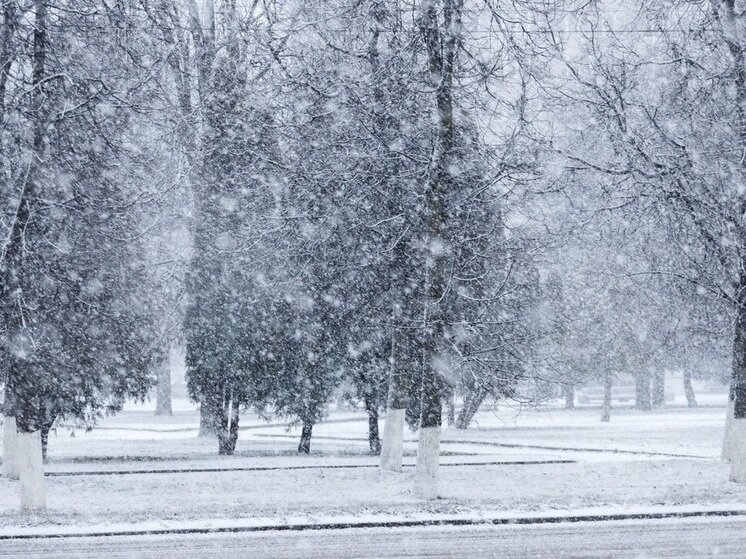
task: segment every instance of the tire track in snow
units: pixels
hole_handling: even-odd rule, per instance
[[[79,471],[54,471],[45,473],[45,477],[65,477],[155,474],[180,474],[255,471],[296,470],[327,469],[351,469],[378,468],[379,464],[339,464],[325,465],[274,466],[257,466],[214,468],[151,469],[119,470]],[[467,462],[445,463],[439,465],[443,467],[464,466],[494,466],[572,464],[578,463],[574,460],[520,460],[514,461]],[[403,468],[414,468],[416,464],[403,464]]]
[[[651,456],[660,456],[680,458],[713,459],[715,457],[710,456],[649,451],[644,451],[620,449],[611,449],[579,447],[568,447],[515,443],[504,443],[492,441],[462,440],[456,440],[442,439],[441,444],[458,444],[467,445],[490,446],[505,448],[511,448],[576,452],[583,452],[606,453]],[[348,437],[320,436],[315,436],[314,439],[321,440],[335,440],[346,441],[367,442],[366,438]],[[298,438],[294,435],[274,434],[268,434],[260,433],[253,436],[257,437],[268,438]],[[404,442],[416,443],[416,440],[407,440]]]

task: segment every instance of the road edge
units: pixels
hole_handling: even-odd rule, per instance
[[[393,528],[459,526],[500,526],[619,521],[630,520],[653,520],[719,517],[735,517],[746,516],[746,509],[720,509],[600,514],[571,514],[524,516],[476,517],[452,517],[432,519],[390,519],[335,522],[319,522],[276,524],[254,524],[227,526],[184,527],[143,529],[97,530],[74,532],[6,534],[0,534],[0,541],[17,540],[109,537],[124,536],[150,536],[165,535],[297,531],[339,530],[373,528]]]

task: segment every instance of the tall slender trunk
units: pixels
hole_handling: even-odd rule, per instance
[[[301,434],[301,438],[298,447],[298,453],[309,454],[310,452],[310,447],[311,443],[312,431],[314,425],[313,421],[307,419],[303,421],[303,425]]]
[[[444,302],[448,287],[447,261],[449,244],[446,236],[447,196],[455,184],[451,175],[455,143],[455,129],[453,105],[453,90],[456,56],[459,45],[463,0],[443,0],[442,11],[433,1],[421,2],[420,32],[426,48],[429,75],[435,88],[436,130],[437,137],[425,195],[427,238],[427,298],[424,321],[426,331],[423,357],[422,398],[415,487],[417,494],[426,499],[436,498],[438,493],[438,470],[441,423],[441,399],[443,379],[437,367],[444,344]]]
[[[156,405],[155,416],[169,416],[173,415],[172,404],[171,370],[170,367],[170,356],[168,350],[157,365],[156,396]]]
[[[402,468],[403,452],[403,439],[405,424],[406,409],[408,404],[413,362],[411,358],[413,350],[407,343],[413,337],[406,334],[411,334],[411,330],[403,329],[392,329],[392,358],[391,371],[389,379],[389,388],[383,438],[380,455],[380,467],[384,470],[400,472]]]
[[[730,477],[731,481],[746,482],[746,270],[742,256],[738,264],[738,278],[735,283],[736,317],[734,328],[730,398],[733,412],[726,415],[726,433],[724,438],[723,457],[730,460],[731,466]],[[737,145],[741,148],[746,145],[746,51],[743,40],[743,14],[737,3],[731,0],[727,1],[710,2],[716,19],[720,24],[724,42],[732,57],[732,71],[735,99],[731,107],[734,117],[734,127],[738,135]],[[746,245],[746,230],[743,223],[744,207],[746,203],[746,197],[742,194],[738,209],[739,220],[738,239],[738,253],[743,255]],[[746,174],[746,159],[741,157],[740,188]]]
[[[31,232],[30,219],[40,193],[40,172],[44,159],[47,137],[47,112],[45,91],[48,19],[46,0],[33,0],[34,11],[32,91],[33,148],[26,175],[12,222],[9,241],[5,251],[6,265],[5,284],[0,286],[7,337],[13,343],[26,337],[25,331],[24,304],[20,297],[23,287],[22,278],[25,266],[25,251]],[[15,409],[11,413],[16,419],[17,434],[16,443],[20,485],[20,504],[22,512],[42,512],[46,507],[43,461],[40,428],[40,419],[43,412],[40,394],[41,387],[35,385],[32,377],[27,376],[29,369],[21,366],[22,362],[14,357],[8,360],[8,383],[13,394],[12,404]]]
[[[455,424],[456,419],[455,408],[455,392],[451,389],[446,400],[447,416],[447,425],[452,428]]]
[[[381,450],[381,443],[379,435],[378,418],[379,420],[378,406],[375,399],[368,396],[365,400],[365,404],[368,415],[368,436],[370,451],[372,455],[380,456]]]
[[[610,417],[612,402],[612,398],[613,378],[610,373],[606,373],[604,380],[604,394],[602,410],[602,414],[601,421],[606,422],[610,422]]]
[[[231,397],[226,400],[223,407],[220,419],[220,428],[218,432],[219,455],[231,455],[234,453],[238,438],[239,428],[239,404]]]
[[[688,407],[697,407],[696,395],[693,388],[691,376],[691,373],[688,369],[683,371],[683,382],[684,390],[687,401]]]
[[[0,270],[5,271],[0,276],[0,310],[6,331],[6,342],[12,345],[26,343],[24,303],[22,297],[26,253],[32,228],[31,217],[40,195],[40,173],[45,154],[47,138],[46,73],[47,39],[47,4],[42,0],[34,0],[33,58],[32,65],[31,112],[33,145],[25,175],[21,183],[19,196],[10,221],[9,234],[1,252],[5,262],[0,262]],[[29,433],[39,430],[38,419],[42,410],[38,409],[39,403],[39,388],[27,374],[27,370],[22,370],[23,361],[16,358],[12,350],[0,357],[5,361],[6,373],[6,394],[12,391],[13,397],[5,405],[5,413],[16,418],[16,426],[19,433]]]
[[[49,414],[41,424],[40,427],[40,435],[42,454],[43,461],[46,462],[47,458],[48,448],[48,437],[56,419],[56,414]]]
[[[421,410],[415,480],[415,490],[418,496],[427,499],[435,499],[438,494],[438,477],[440,437],[442,420],[441,415],[441,402],[440,383],[436,372],[432,366],[426,366],[423,374],[421,404]]]
[[[742,268],[738,288],[739,298],[734,333],[732,372],[733,415],[726,439],[731,466],[730,477],[731,481],[746,483],[746,272]]]
[[[735,396],[734,389],[734,383],[731,381],[728,400],[726,408],[726,413],[725,426],[722,446],[721,451],[721,460],[724,462],[730,462],[733,451],[733,438],[732,434],[734,407],[734,400]]]
[[[412,290],[418,279],[419,268],[413,262],[407,231],[411,223],[407,217],[400,226],[402,232],[393,246],[391,268],[393,302],[391,333],[391,363],[383,438],[380,447],[380,466],[382,470],[398,472],[402,471],[403,441],[413,368],[417,360],[412,357],[416,352],[417,334],[413,329],[414,301]],[[401,138],[400,123],[396,114],[396,105],[392,106],[392,102],[397,103],[399,98],[386,88],[382,78],[388,70],[381,65],[379,44],[383,30],[392,29],[389,19],[390,15],[386,1],[374,0],[370,5],[372,22],[367,54],[376,116],[376,134],[381,143],[380,159],[384,164],[383,172],[390,184],[389,202],[386,208],[390,215],[406,214],[402,210],[401,201],[406,198],[407,181],[400,178],[400,156],[390,148]],[[397,32],[389,36],[392,45],[398,44]]]

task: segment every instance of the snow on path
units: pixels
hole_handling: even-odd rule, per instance
[[[743,519],[711,520],[689,519],[681,521],[631,521],[523,526],[396,528],[378,528],[351,530],[325,530],[292,533],[282,532],[148,536],[7,541],[0,549],[0,557],[49,559],[67,557],[116,559],[125,557],[199,559],[231,556],[280,559],[303,559],[323,557],[327,559],[440,558],[467,557],[477,559],[512,557],[583,558],[629,557],[687,558],[697,557],[742,558],[745,548],[743,536],[746,523]]]

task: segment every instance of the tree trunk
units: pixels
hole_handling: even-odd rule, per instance
[[[453,427],[455,424],[455,395],[454,390],[450,391],[446,401],[447,415],[447,423],[448,427]]]
[[[391,361],[383,436],[380,453],[380,466],[382,470],[402,472],[403,441],[413,368],[417,360],[412,357],[417,353],[418,333],[412,328],[414,315],[414,302],[419,300],[411,287],[419,282],[419,268],[413,262],[408,235],[404,234],[394,243],[390,277],[393,299],[391,337]],[[371,34],[368,51],[368,59],[375,106],[370,108],[376,116],[376,136],[381,139],[381,145],[385,147],[381,159],[385,166],[384,173],[390,190],[388,211],[392,216],[401,212],[400,201],[407,188],[406,181],[399,180],[400,170],[400,157],[393,157],[389,147],[401,138],[400,123],[391,102],[392,98],[390,86],[378,78],[382,75],[379,40],[383,30],[390,28],[389,12],[381,2],[370,3],[372,14]]]
[[[648,410],[652,409],[650,385],[651,380],[649,371],[638,371],[635,377],[635,407],[639,410]]]
[[[370,451],[372,455],[378,456],[381,452],[381,443],[379,435],[378,418],[379,420],[378,406],[374,403],[372,398],[366,398],[366,408],[368,415],[368,436]]]
[[[380,455],[380,467],[384,470],[399,472],[402,470],[403,450],[403,438],[406,419],[406,410],[408,403],[411,378],[410,368],[413,364],[411,357],[413,349],[408,343],[414,337],[406,335],[412,331],[404,329],[398,330],[394,329],[392,333],[392,361],[387,400],[387,407],[382,445]]]
[[[487,392],[481,389],[477,389],[467,393],[465,397],[463,406],[458,415],[456,422],[456,428],[459,430],[467,430],[477,412],[487,395]]]
[[[17,441],[18,437],[15,416],[5,415],[3,417],[3,477],[12,480],[19,480],[18,452]]]
[[[610,415],[612,403],[612,396],[613,380],[612,375],[607,373],[604,380],[604,396],[603,401],[602,416],[601,421],[606,422],[610,422]]]
[[[726,463],[730,462],[732,456],[733,450],[732,430],[734,410],[735,388],[735,382],[732,371],[732,376],[729,388],[727,405],[726,410],[726,416],[723,442],[721,452],[721,460]]]
[[[170,366],[170,356],[167,350],[166,355],[158,365],[157,373],[156,396],[156,405],[155,416],[173,416],[172,405],[171,369]]]
[[[18,447],[20,478],[20,504],[21,512],[40,512],[46,510],[46,500],[42,451],[40,431],[18,433]]]
[[[652,374],[652,407],[659,408],[665,405],[665,370],[659,369]]]
[[[381,448],[380,461],[380,467],[384,470],[399,472],[402,471],[403,449],[403,437],[406,419],[406,408],[389,408],[386,413],[384,428],[384,434]]]
[[[47,460],[48,440],[48,436],[54,423],[56,419],[56,415],[52,415],[46,419],[42,422],[40,430],[40,434],[42,453],[43,461],[46,462]]]
[[[742,272],[737,293],[739,292],[741,299],[738,306],[734,334],[732,369],[733,414],[726,438],[731,467],[730,476],[731,481],[742,483],[746,481],[746,272]]]
[[[575,409],[575,390],[573,384],[568,383],[563,385],[563,390],[565,402],[565,409]]]
[[[730,462],[733,451],[733,445],[732,432],[734,408],[734,397],[732,383],[731,385],[726,411],[726,416],[723,442],[721,452],[721,460],[726,463]]]
[[[310,450],[312,431],[314,424],[311,420],[304,420],[302,430],[300,442],[298,446],[298,452],[304,454],[309,454]]]
[[[218,433],[219,455],[233,455],[237,442],[239,430],[239,406],[232,398],[227,401],[227,409],[224,408],[221,419],[221,427]]]
[[[683,381],[684,389],[687,401],[688,407],[697,407],[697,403],[695,393],[693,387],[691,378],[691,374],[689,370],[685,370],[683,374]],[[730,402],[730,396],[729,399]]]
[[[29,117],[33,125],[33,147],[24,176],[21,180],[17,204],[14,200],[15,212],[7,222],[7,236],[0,254],[4,260],[0,262],[0,318],[3,322],[5,343],[15,344],[22,338],[28,339],[24,316],[26,304],[23,300],[23,276],[26,265],[26,244],[31,231],[31,218],[40,198],[40,177],[46,149],[48,120],[48,95],[46,91],[46,60],[48,37],[47,3],[42,0],[33,0],[34,23],[33,28],[33,60],[30,85],[31,107]],[[9,353],[3,352],[2,358],[6,367],[5,414],[15,417],[16,436],[12,437],[8,432],[9,447],[15,447],[17,460],[16,465],[20,475],[27,464],[21,454],[26,447],[21,444],[20,435],[39,429],[35,424],[39,409],[33,409],[38,402],[40,387],[18,366],[23,360],[16,357],[12,349]],[[11,15],[4,4],[4,20]],[[5,27],[3,42],[6,38],[5,33],[10,29]],[[10,21],[5,21],[3,26],[10,25]],[[4,43],[3,50],[11,46]],[[3,57],[11,52],[5,51]],[[11,392],[13,398],[7,398]]]
[[[448,293],[448,240],[446,223],[448,216],[446,201],[450,191],[454,186],[452,170],[455,141],[455,128],[453,104],[453,88],[456,54],[459,47],[459,37],[463,4],[458,0],[444,0],[441,11],[434,2],[422,3],[422,13],[420,19],[420,30],[427,52],[428,72],[435,90],[436,125],[437,139],[425,194],[427,234],[427,305],[425,309],[426,342],[423,355],[421,413],[415,481],[415,491],[421,498],[434,499],[438,494],[438,476],[441,417],[442,377],[436,367],[444,341],[444,301]]]
[[[435,499],[438,495],[438,477],[441,422],[441,401],[439,381],[436,371],[432,367],[428,367],[423,375],[422,392],[422,407],[419,432],[415,479],[415,491],[418,496],[425,499]]]

